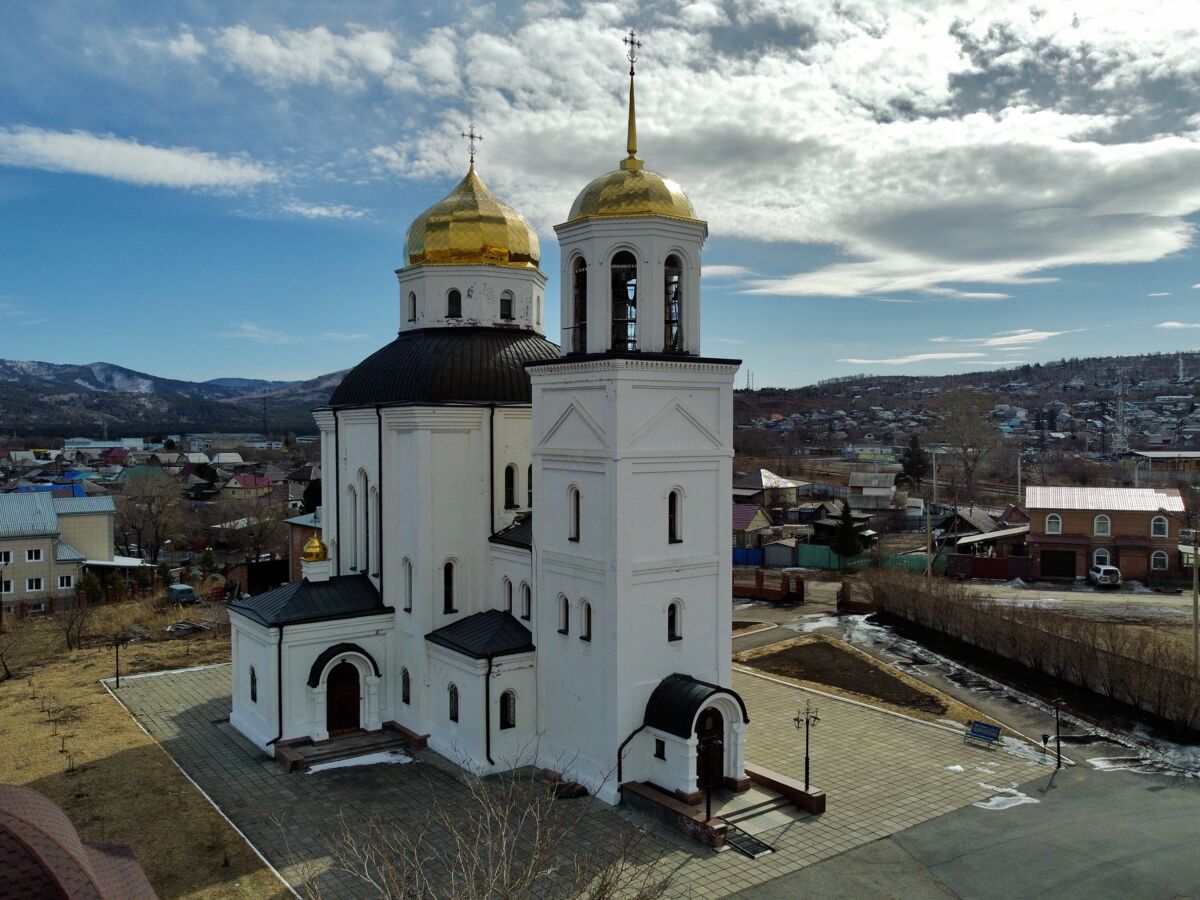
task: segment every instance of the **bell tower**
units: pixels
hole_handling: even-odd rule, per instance
[[[626,39],[630,67],[627,154],[616,169],[593,180],[577,197],[567,222],[555,228],[561,247],[562,356],[528,365],[533,391],[534,528],[540,746],[541,765],[564,772],[615,803],[619,781],[646,780],[689,796],[697,790],[696,733],[668,733],[647,719],[651,695],[670,677],[731,698],[731,559],[728,535],[731,516],[732,386],[740,361],[700,356],[700,264],[707,228],[678,184],[646,168],[637,156],[634,81],[639,42],[632,31]],[[739,783],[743,780],[744,708],[726,703],[724,776]]]

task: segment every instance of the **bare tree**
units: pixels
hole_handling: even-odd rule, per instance
[[[215,527],[218,531],[222,542],[227,548],[242,555],[247,563],[254,562],[261,554],[283,552],[286,539],[286,519],[290,514],[288,507],[271,494],[265,497],[229,499],[221,501],[217,506]]]
[[[58,613],[57,618],[59,625],[63,630],[68,650],[82,648],[83,640],[89,625],[94,615],[95,608],[82,593],[77,593],[74,604]]]
[[[130,478],[117,500],[116,537],[118,545],[126,555],[131,555],[134,546],[153,563],[157,562],[166,540],[176,540],[182,533],[184,520],[181,488],[172,478],[159,470],[152,469]]]
[[[977,477],[985,460],[1001,445],[996,430],[988,420],[988,413],[983,407],[983,399],[979,394],[963,389],[957,389],[946,394],[941,402],[942,419],[938,430],[942,440],[946,442],[949,454],[958,467],[962,475],[965,499],[971,500],[975,499]]]

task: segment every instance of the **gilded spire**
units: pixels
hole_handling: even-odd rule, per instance
[[[636,116],[634,79],[635,75],[635,64],[638,59],[638,50],[641,46],[641,41],[637,39],[636,32],[632,30],[622,40],[627,46],[627,58],[630,63],[630,72],[629,101],[627,135],[627,158],[620,163],[622,169],[631,170],[641,169],[644,163],[636,157],[637,149]]]

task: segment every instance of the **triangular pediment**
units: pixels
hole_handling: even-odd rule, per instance
[[[569,449],[602,449],[607,446],[605,429],[587,409],[582,403],[573,398],[543,436],[540,443],[543,447]]]
[[[654,449],[707,450],[721,446],[721,440],[702,420],[678,400],[671,400],[650,417],[633,433],[631,446],[640,449]]]

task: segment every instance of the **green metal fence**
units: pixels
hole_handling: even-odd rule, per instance
[[[843,558],[824,545],[806,544],[798,544],[795,550],[795,565],[802,567],[841,570],[858,570],[873,564],[869,554],[861,554],[853,557]],[[924,572],[926,567],[926,554],[899,554],[883,557],[880,561],[884,567],[905,569],[916,572]],[[938,555],[934,560],[934,573],[944,573],[948,561],[945,556]]]

